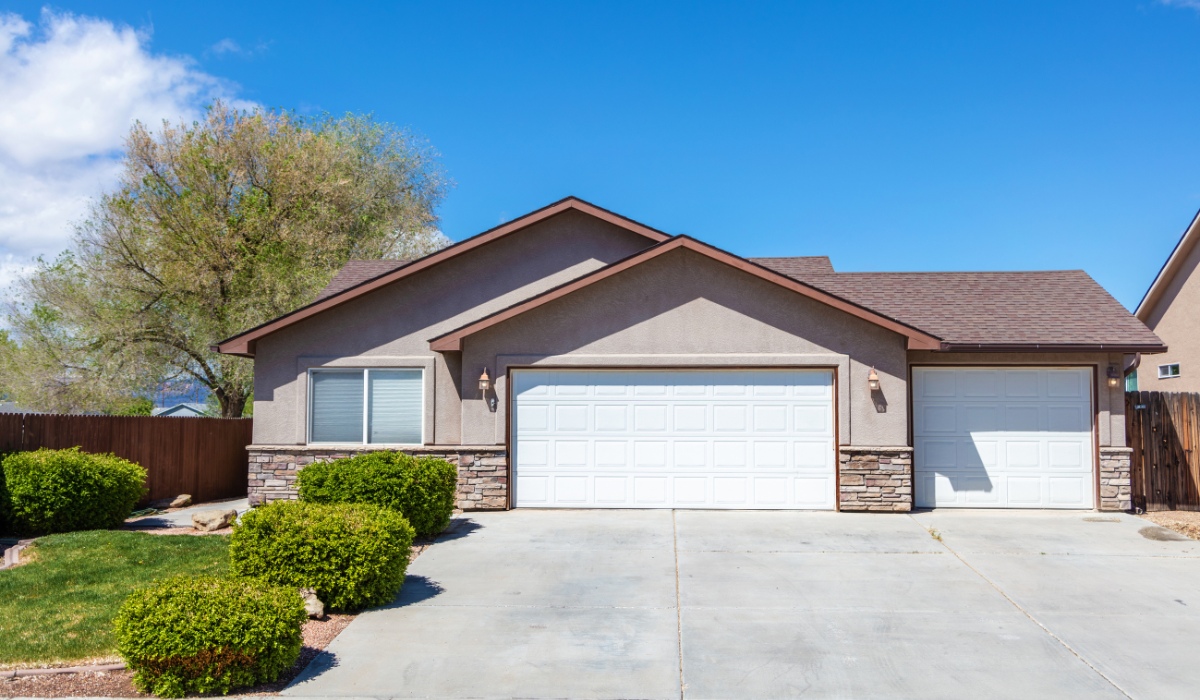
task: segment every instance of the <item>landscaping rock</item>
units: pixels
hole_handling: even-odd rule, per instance
[[[304,602],[305,609],[310,619],[324,619],[325,615],[323,602],[318,598],[314,589],[310,588],[301,588],[300,593]]]
[[[193,500],[190,494],[181,494],[171,500],[168,506],[170,508],[183,508],[192,505]]]
[[[229,526],[237,517],[237,511],[232,509],[226,510],[211,510],[198,512],[192,515],[193,527],[197,530],[208,532],[214,531]]]

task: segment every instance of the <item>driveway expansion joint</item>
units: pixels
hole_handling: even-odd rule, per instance
[[[1133,697],[1102,671],[1089,661],[1078,651],[1039,620],[1009,595],[996,583],[972,565],[961,555],[948,544],[941,533],[925,526],[909,513],[908,517],[915,523],[930,533],[947,551],[955,557],[966,567],[978,576],[1030,621],[1036,625],[1069,652],[1125,697],[1133,700]],[[932,535],[937,532],[936,536]]]

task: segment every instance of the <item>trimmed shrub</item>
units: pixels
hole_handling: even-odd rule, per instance
[[[82,530],[115,528],[123,522],[146,492],[146,471],[137,464],[110,454],[93,454],[72,448],[60,450],[43,449],[9,454],[1,463],[7,495],[5,507],[9,528],[19,534],[44,534]]]
[[[149,588],[137,591],[126,599],[113,622],[118,651],[134,674],[134,683],[140,690],[164,697],[182,697],[187,693],[226,694],[235,689],[274,681],[297,661],[302,647],[301,626],[307,618],[299,591],[245,580],[210,577],[178,577],[160,581]]]
[[[234,527],[230,543],[231,569],[235,575],[258,578],[277,585],[312,588],[323,603],[332,611],[349,611],[389,603],[401,589],[410,557],[414,532],[402,515],[389,509],[370,504],[323,504],[288,501],[279,501],[248,511]]]
[[[455,504],[457,484],[457,467],[444,460],[427,457],[418,458],[397,451],[379,451],[326,462],[318,462],[305,466],[296,477],[300,500],[316,503],[370,503],[400,511],[419,536],[437,535],[448,526]]]

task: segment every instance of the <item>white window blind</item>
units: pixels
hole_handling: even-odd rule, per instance
[[[421,444],[423,437],[423,371],[419,369],[323,369],[311,371],[310,424],[309,441],[313,443]]]
[[[362,371],[323,371],[312,373],[311,430],[311,442],[340,442],[357,443],[363,440],[363,401],[364,379]]]
[[[391,443],[416,444],[421,442],[422,416],[422,372],[418,369],[401,370],[368,370],[369,396],[368,441],[372,443]]]

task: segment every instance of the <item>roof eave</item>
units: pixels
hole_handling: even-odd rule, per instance
[[[943,344],[942,350],[946,352],[1087,352],[1160,354],[1167,351],[1167,346],[1160,344],[1101,343],[1087,344],[1018,343],[957,343],[949,342]]]

